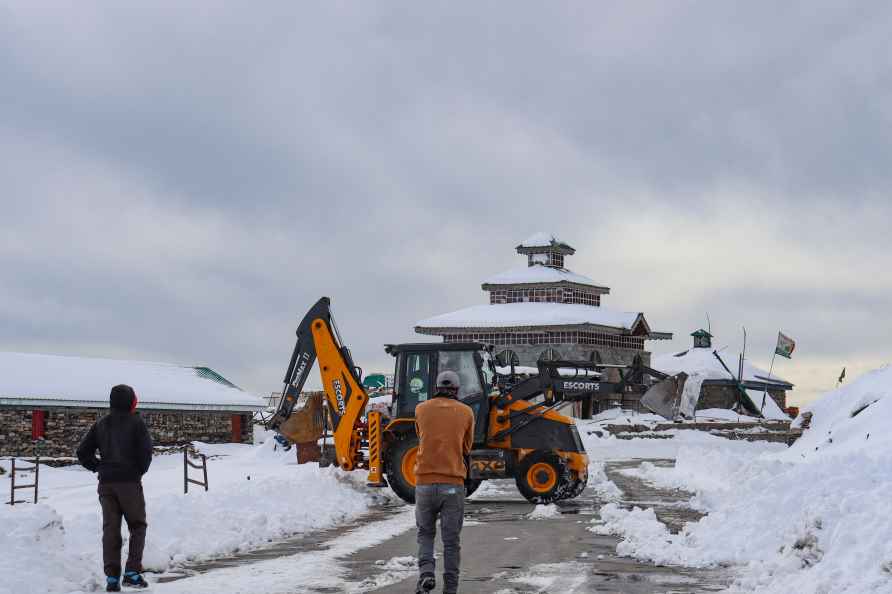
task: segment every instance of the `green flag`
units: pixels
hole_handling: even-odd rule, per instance
[[[778,334],[777,344],[775,353],[784,357],[790,359],[795,349],[795,341],[789,337],[780,332]]]

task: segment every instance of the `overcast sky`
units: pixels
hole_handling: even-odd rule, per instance
[[[381,344],[416,339],[412,329],[418,319],[486,301],[481,279],[523,262],[513,246],[536,230],[552,232],[578,249],[566,265],[613,289],[604,306],[645,313],[654,329],[676,333],[675,341],[649,343],[654,353],[682,350],[709,313],[717,345],[737,349],[746,325],[752,361],[767,367],[779,328],[799,341],[793,361],[779,361],[775,371],[798,385],[792,400],[804,401],[831,387],[844,364],[851,376],[890,361],[892,170],[892,7],[886,2],[753,2],[403,3],[129,3],[2,2],[0,13],[0,349],[208,364],[247,389],[264,393],[279,388],[299,319],[320,295],[330,295],[342,334],[366,371],[391,368]]]

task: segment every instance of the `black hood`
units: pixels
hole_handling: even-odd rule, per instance
[[[112,410],[126,412],[130,413],[135,397],[135,393],[132,387],[122,384],[112,387],[110,394],[110,406]]]

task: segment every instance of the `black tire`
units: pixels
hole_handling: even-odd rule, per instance
[[[541,450],[537,450],[526,456],[516,468],[515,481],[519,491],[529,502],[539,504],[547,504],[561,499],[570,484],[569,472],[563,459],[554,452]]]
[[[573,499],[582,494],[587,485],[588,477],[587,472],[581,479],[573,480],[563,492],[561,499]]]
[[[385,464],[388,483],[395,494],[408,503],[415,504],[415,492],[414,475],[406,478],[402,470],[404,466],[403,462],[406,455],[417,449],[418,445],[418,438],[413,432],[391,442],[387,451]]]
[[[480,479],[465,479],[465,497],[469,497],[479,488],[483,481]]]

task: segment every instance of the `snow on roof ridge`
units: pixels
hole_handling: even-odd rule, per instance
[[[520,247],[546,247],[555,244],[564,244],[566,243],[557,238],[554,234],[540,231],[535,233],[530,236],[520,244]]]
[[[588,277],[563,268],[556,268],[538,264],[531,266],[516,267],[491,276],[484,280],[482,284],[518,284],[560,282],[570,282],[578,284],[599,287],[603,286]]]
[[[98,361],[103,361],[134,364],[169,367],[184,368],[210,368],[206,365],[202,364],[197,364],[193,365],[158,361],[149,361],[134,359],[125,359],[113,357],[102,357],[52,353],[40,353],[13,351],[0,351],[0,358],[4,355],[16,355],[32,357],[46,357]]]
[[[642,314],[638,312],[620,312],[605,308],[581,304],[571,304],[547,302],[519,302],[517,303],[476,305],[422,320],[416,323],[416,328],[440,328],[537,327],[571,325],[596,325],[630,329]]]

